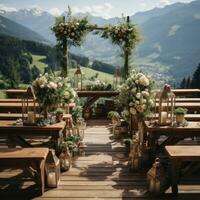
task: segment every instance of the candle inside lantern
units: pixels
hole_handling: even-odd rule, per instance
[[[167,121],[167,112],[161,112],[161,124],[165,124]]]
[[[81,82],[78,82],[78,89],[81,90]]]
[[[34,123],[35,121],[34,116],[34,112],[30,111],[32,112],[28,112],[27,116],[28,114],[27,119],[28,123]]]
[[[49,187],[54,187],[56,184],[56,176],[55,172],[50,172],[47,177],[47,182]]]

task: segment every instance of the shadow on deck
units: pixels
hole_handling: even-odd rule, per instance
[[[186,184],[179,187],[180,194],[176,199],[170,194],[171,190],[167,191],[167,193],[158,197],[151,196],[146,190],[146,171],[144,170],[140,172],[130,172],[127,164],[128,162],[128,156],[125,148],[121,142],[113,139],[107,128],[109,122],[105,120],[99,120],[91,121],[88,122],[88,127],[86,131],[84,141],[86,144],[85,153],[85,157],[79,157],[74,160],[72,168],[68,172],[62,173],[60,184],[58,188],[46,190],[43,196],[39,197],[36,197],[37,193],[37,189],[32,181],[26,178],[22,179],[22,171],[12,169],[0,171],[0,199],[29,199],[46,200],[69,199],[76,200],[103,199],[118,200],[138,199],[142,200],[149,199],[161,199],[165,200],[178,199],[200,199],[200,186],[187,184],[193,183],[200,184],[197,179],[183,182]]]

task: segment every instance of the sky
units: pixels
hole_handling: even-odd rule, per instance
[[[9,10],[21,9],[26,8],[32,8],[36,7],[49,12],[54,15],[58,15],[64,11],[67,10],[67,6],[70,5],[74,13],[79,12],[83,13],[88,12],[96,16],[100,16],[106,18],[108,18],[122,15],[122,13],[125,15],[132,15],[137,12],[149,10],[155,7],[161,7],[178,2],[183,2],[185,3],[193,1],[191,0],[0,0],[0,9],[3,8]]]

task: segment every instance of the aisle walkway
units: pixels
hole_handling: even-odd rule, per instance
[[[48,199],[54,199],[54,200],[62,198],[67,199],[71,199],[75,200],[78,199],[82,200],[91,199],[110,199],[114,200],[123,199],[133,199],[133,197],[139,197],[144,196],[146,186],[144,173],[142,174],[134,173],[130,173],[127,164],[127,156],[125,147],[121,144],[112,140],[112,134],[110,134],[106,126],[105,122],[100,122],[95,125],[94,123],[89,124],[85,134],[85,138],[84,141],[87,145],[86,149],[86,155],[83,157],[79,157],[74,163],[72,168],[67,172],[62,174],[60,185],[57,189],[53,189],[48,191],[44,193],[43,197],[36,198],[45,200]]]

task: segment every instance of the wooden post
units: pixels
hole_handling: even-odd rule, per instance
[[[62,69],[62,75],[63,77],[67,77],[68,75],[68,52],[67,43],[67,39],[66,36],[63,40],[63,61],[62,66],[63,64]],[[63,23],[65,23],[65,16],[63,16]]]
[[[125,46],[124,51],[125,60],[124,63],[124,76],[125,80],[128,78],[129,74],[129,54],[127,50],[128,45],[128,41],[127,40],[125,44],[124,48]],[[130,18],[131,17],[127,16],[127,23],[129,27]]]

